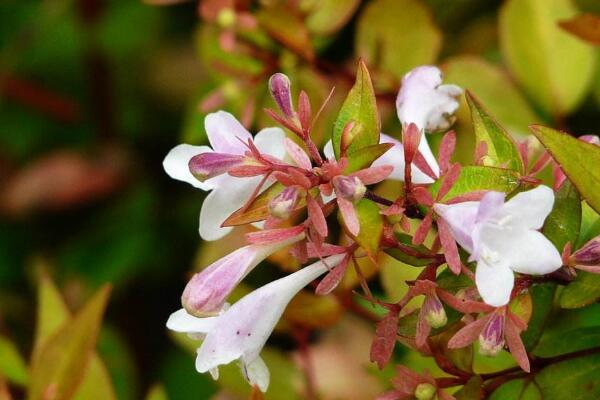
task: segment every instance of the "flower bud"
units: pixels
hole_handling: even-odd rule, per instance
[[[357,201],[361,199],[364,195],[366,191],[366,188],[359,178],[355,176],[351,177],[339,175],[333,178],[332,182],[335,189],[337,195],[345,199],[353,201]]]
[[[504,346],[504,336],[503,332],[504,326],[504,315],[495,312],[487,322],[479,336],[479,343],[480,345],[479,350],[480,354],[487,356],[496,356],[501,351]]]
[[[273,198],[269,203],[268,208],[271,215],[277,218],[283,219],[287,219],[295,208],[298,202],[299,195],[299,191],[298,187],[294,186],[290,186],[285,188],[282,192]]]
[[[279,73],[274,73],[269,80],[269,89],[274,100],[283,114],[289,118],[293,118],[295,115],[292,104],[289,78],[285,74]]]
[[[299,234],[274,243],[250,245],[241,248],[218,260],[200,272],[194,275],[185,288],[182,297],[182,305],[189,314],[199,317],[204,317],[218,314],[222,309],[227,298],[240,281],[262,261],[275,252],[288,245],[301,240],[305,237],[304,231]]]
[[[427,295],[423,304],[425,314],[425,318],[430,327],[435,328],[439,328],[444,326],[447,322],[447,316],[444,308],[440,300],[436,294]]]
[[[437,388],[435,386],[430,383],[422,383],[418,385],[417,386],[415,390],[414,395],[417,400],[432,400],[435,396],[437,392]]]
[[[216,176],[226,173],[231,169],[242,164],[245,157],[241,155],[230,154],[210,152],[206,152],[197,155],[191,158],[188,164],[189,169],[193,176],[201,182]]]
[[[596,266],[600,265],[600,236],[598,236],[593,239],[589,241],[572,255],[571,258],[574,262],[577,265],[592,266]]]

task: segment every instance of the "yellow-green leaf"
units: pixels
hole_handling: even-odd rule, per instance
[[[348,157],[349,161],[347,166],[344,172],[347,173],[353,172],[370,166],[373,162],[391,148],[394,145],[390,143],[381,143],[362,148],[349,154]]]
[[[600,147],[577,139],[565,133],[560,132],[550,128],[539,126],[532,126],[533,133],[549,152],[560,166],[570,180],[578,190],[580,195],[588,202],[591,207],[600,213]]]
[[[512,73],[529,95],[549,115],[562,115],[574,109],[583,98],[589,88],[594,71],[595,63],[594,49],[562,30],[558,24],[560,20],[568,19],[576,14],[577,10],[571,0],[510,0],[505,2],[501,10],[499,20],[500,41],[501,49]]]
[[[7,338],[0,335],[0,376],[5,377],[9,382],[23,386],[27,384],[28,378],[28,372],[26,363],[14,343]]]
[[[97,336],[110,291],[109,287],[105,286],[87,303],[81,311],[49,337],[39,351],[39,355],[33,362],[31,372],[31,381],[28,396],[28,400],[43,400],[49,398],[56,400],[70,399],[76,391],[78,386],[82,381],[87,366],[93,353]]]
[[[373,202],[366,199],[361,199],[355,206],[359,222],[360,222],[360,230],[356,239],[360,246],[366,250],[370,254],[374,256],[377,254],[380,240],[383,230],[383,219],[380,213],[379,207]]]
[[[562,308],[570,309],[583,307],[593,303],[599,299],[600,299],[600,275],[578,270],[576,279],[563,289],[559,299],[559,303]]]
[[[436,59],[441,46],[442,37],[440,31],[434,24],[429,11],[420,0],[376,0],[369,3],[362,12],[358,22],[356,38],[356,53],[358,57],[362,57],[371,65],[376,66],[378,70],[382,70],[399,79],[411,69],[419,65],[433,63]]]
[[[318,35],[328,35],[333,33],[343,27],[346,22],[350,19],[360,4],[360,0],[302,0],[301,7],[308,10],[308,15],[306,19],[306,25],[309,31]]]
[[[349,123],[354,123],[350,136],[349,144],[347,148],[348,154],[355,152],[365,147],[378,144],[380,133],[380,122],[375,95],[369,72],[365,63],[361,59],[358,66],[355,83],[345,100],[339,113],[333,128],[332,142],[335,155],[339,160],[342,137],[344,130]]]
[[[509,193],[515,190],[519,185],[519,174],[515,171],[499,168],[480,166],[467,166],[462,168],[459,177],[451,189],[442,200],[448,200],[452,198],[469,192],[485,190],[494,190]],[[441,183],[438,179],[431,187],[430,191],[434,197],[439,190]]]
[[[581,201],[577,190],[567,179],[561,186],[556,194],[553,209],[546,219],[543,228],[543,234],[549,239],[560,252],[569,241],[574,246],[577,242],[581,226],[582,212]]]

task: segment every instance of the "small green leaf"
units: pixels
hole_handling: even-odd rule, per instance
[[[535,383],[524,379],[519,379],[515,380],[511,380],[497,388],[488,399],[490,400],[540,400],[545,399],[538,388]]]
[[[371,255],[375,256],[377,253],[381,236],[383,232],[383,219],[380,213],[379,207],[371,201],[366,199],[361,199],[355,206],[356,211],[360,225],[360,230],[356,239],[360,246],[366,250]]]
[[[546,284],[535,285],[530,288],[530,292],[532,301],[532,313],[528,323],[527,330],[520,335],[527,350],[530,350],[534,348],[538,342],[544,330],[545,325],[552,310],[552,308],[556,285],[552,283],[544,283]]]
[[[595,50],[563,30],[558,26],[558,21],[572,17],[577,11],[571,0],[511,0],[504,3],[499,15],[500,47],[510,70],[532,99],[549,115],[562,115],[574,109],[586,94],[592,80],[595,66]]]
[[[591,207],[600,212],[600,170],[600,147],[577,139],[565,133],[560,132],[550,128],[539,126],[531,126],[533,133],[549,152],[578,190],[581,196],[588,202]]]
[[[471,112],[472,122],[476,139],[476,144],[482,141],[487,144],[487,154],[483,161],[485,165],[510,169],[523,174],[524,167],[518,150],[513,140],[500,124],[487,112],[477,98],[467,90],[466,97]]]
[[[600,354],[594,354],[552,364],[546,367],[536,376],[535,380],[544,400],[587,400],[600,398],[600,381],[597,380],[600,373]]]
[[[587,242],[600,234],[600,215],[595,211],[586,203],[582,201],[582,207],[581,228],[577,245],[575,247],[576,249],[580,247]]]
[[[561,251],[569,241],[574,246],[577,242],[578,236],[580,231],[582,210],[580,197],[576,189],[569,181],[565,181],[556,194],[553,209],[546,219],[542,230],[545,236]]]
[[[48,398],[48,393],[52,393],[52,398],[56,400],[63,400],[70,399],[76,391],[84,376],[86,368],[93,353],[97,336],[110,291],[109,287],[101,288],[97,293],[76,316],[70,320],[48,339],[39,352],[39,357],[33,361],[31,372],[31,382],[28,395],[28,400],[42,400]]]
[[[340,157],[340,150],[342,138],[342,134],[347,124],[353,122],[354,126],[350,133],[350,140],[347,150],[349,155],[365,147],[378,144],[380,135],[380,124],[375,95],[371,80],[370,75],[365,63],[361,60],[358,66],[355,83],[344,102],[334,125],[332,140],[334,152],[337,159]]]
[[[28,380],[28,372],[26,363],[14,343],[5,337],[0,336],[0,377],[5,377],[10,382],[23,386],[27,384]]]
[[[419,65],[434,63],[436,59],[441,46],[442,36],[440,30],[434,24],[429,11],[419,0],[377,0],[369,2],[361,13],[358,21],[355,46],[357,56],[363,58],[371,65],[376,66],[378,70],[382,70],[399,80],[409,70]]]
[[[600,298],[600,275],[590,273],[583,271],[578,271],[576,279],[562,290],[559,300],[559,305],[563,308],[571,309],[574,308],[579,308],[591,304]]]
[[[515,171],[499,168],[480,166],[467,166],[462,168],[459,177],[451,189],[442,200],[448,200],[454,197],[475,191],[492,190],[510,193],[516,189],[519,185],[519,174]],[[440,179],[430,186],[430,191],[434,199],[438,192],[441,184]]]
[[[349,161],[344,173],[349,173],[365,168],[369,166],[377,159],[394,145],[390,143],[381,143],[379,144],[371,145],[357,150],[352,152],[348,156]]]
[[[389,248],[385,249],[385,253],[386,253],[395,259],[409,265],[416,266],[425,266],[431,264],[435,259],[435,255],[432,255],[430,250],[423,245],[413,245],[411,236],[400,232],[395,232],[395,237],[399,242],[413,251],[420,253],[420,256],[409,255],[397,248]]]
[[[329,35],[341,29],[352,16],[360,4],[360,0],[303,0],[301,4],[302,8],[309,8],[309,13],[306,19],[306,25],[309,31],[318,35]]]

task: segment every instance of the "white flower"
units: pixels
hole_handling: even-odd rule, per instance
[[[456,241],[471,254],[470,261],[477,261],[476,284],[481,297],[487,304],[498,307],[508,303],[514,283],[514,272],[536,275],[549,274],[562,266],[561,256],[552,243],[538,230],[543,226],[544,221],[553,208],[554,192],[546,186],[540,186],[532,190],[518,194],[508,201],[504,203],[504,193],[490,192],[485,195],[480,202],[467,202],[449,205],[437,204],[433,208],[449,225]]]
[[[168,153],[163,162],[163,166],[168,175],[175,179],[190,183],[195,187],[205,191],[211,191],[203,202],[200,214],[199,229],[201,237],[205,240],[216,240],[221,238],[231,231],[232,227],[221,227],[221,225],[231,214],[244,205],[261,180],[260,176],[241,178],[235,177],[225,174],[213,177],[202,182],[196,179],[189,170],[188,163],[196,155],[208,152],[215,152],[227,154],[242,155],[249,149],[243,144],[253,137],[230,113],[219,111],[207,115],[205,119],[205,127],[211,147],[182,144],[175,147]],[[267,128],[260,131],[254,138],[254,143],[261,153],[281,159],[285,154],[284,142],[285,134],[281,128]],[[268,186],[264,185],[263,190]]]
[[[291,299],[303,288],[319,276],[341,262],[346,255],[338,254],[326,258],[285,277],[272,282],[250,293],[216,317],[198,318],[189,314],[183,309],[172,314],[166,324],[169,329],[194,335],[204,336],[204,340],[197,352],[196,368],[199,373],[210,371],[214,378],[218,377],[218,367],[239,359],[243,374],[251,385],[257,385],[264,393],[269,385],[270,373],[259,355],[267,340]]]
[[[402,80],[402,85],[397,97],[396,106],[398,118],[404,126],[414,123],[420,129],[425,132],[431,132],[448,129],[454,121],[454,114],[459,106],[459,97],[462,93],[462,89],[455,85],[442,85],[442,73],[436,66],[421,66],[415,68],[406,74]],[[420,142],[419,149],[435,174],[439,174],[439,167],[424,136]]]

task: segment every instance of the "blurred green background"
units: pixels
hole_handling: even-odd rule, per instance
[[[165,320],[180,306],[179,299],[189,273],[242,242],[239,233],[224,244],[202,245],[196,230],[203,193],[167,177],[160,163],[170,148],[181,142],[204,144],[203,116],[219,107],[232,111],[246,126],[257,129],[270,123],[261,108],[273,105],[266,92],[266,79],[279,69],[289,74],[295,89],[306,89],[316,110],[333,85],[337,90],[319,125],[317,141],[327,139],[338,108],[352,82],[356,60],[361,55],[371,68],[386,134],[400,134],[392,103],[402,75],[415,66],[430,63],[442,65],[447,81],[471,89],[515,137],[527,138],[527,124],[540,123],[568,130],[577,135],[600,132],[600,75],[596,66],[597,50],[559,28],[556,22],[583,11],[600,13],[600,3],[594,0],[566,1],[427,0],[315,1],[151,1],[147,3],[179,3],[163,7],[134,0],[2,0],[0,10],[0,354],[17,358],[0,369],[17,397],[25,392],[26,373],[18,369],[28,360],[36,338],[36,314],[40,276],[51,276],[71,312],[80,309],[95,291],[108,281],[113,288],[97,345],[118,399],[142,399],[156,383],[162,384],[169,399],[206,399],[221,390],[208,376],[196,374],[189,345],[177,346],[165,331]],[[390,371],[377,375],[367,364],[372,325],[345,317],[335,299],[317,301],[308,296],[304,304],[322,308],[319,317],[288,314],[288,319],[313,327],[333,327],[314,340],[315,356],[321,366],[324,399],[370,398],[384,389]],[[294,345],[284,326],[267,358],[288,375],[277,375],[267,398],[296,398],[301,385]],[[384,268],[373,284],[382,296],[399,297],[403,289],[393,282],[411,277]],[[462,158],[473,154],[468,112],[463,106],[457,123]],[[235,371],[220,381],[223,399],[246,398],[244,385]],[[250,280],[251,285],[268,281],[281,268],[294,268],[285,260],[274,259],[271,266]],[[326,368],[358,361],[364,366],[329,376]],[[350,381],[362,382],[363,391],[352,398]],[[342,341],[357,351],[348,351],[339,340],[350,325],[353,333]],[[533,14],[545,33],[536,36],[538,26],[529,27]],[[348,290],[357,283],[349,277]],[[152,393],[160,400],[160,389]]]

